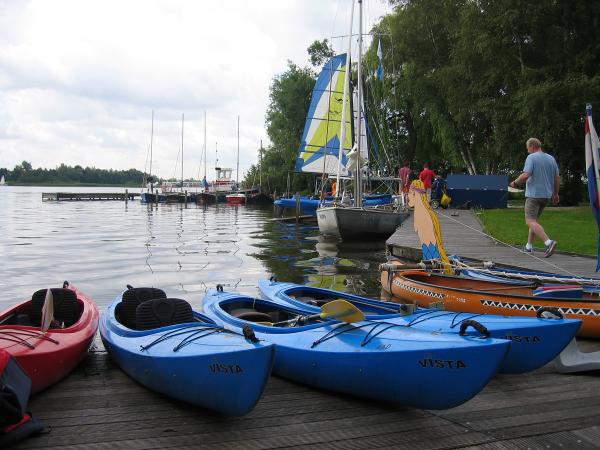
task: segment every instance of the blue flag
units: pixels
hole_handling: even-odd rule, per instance
[[[379,59],[379,65],[377,71],[377,75],[378,79],[383,81],[383,55],[381,47],[381,41],[379,40],[378,44],[377,55]]]

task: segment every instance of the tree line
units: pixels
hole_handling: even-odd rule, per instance
[[[374,142],[389,172],[395,172],[403,160],[408,160],[416,170],[425,162],[443,173],[457,171],[474,174],[521,172],[526,155],[525,140],[532,136],[540,138],[546,151],[554,155],[559,163],[563,180],[563,202],[576,203],[583,198],[584,167],[583,148],[585,105],[588,101],[600,109],[600,3],[574,0],[391,0],[394,12],[382,18],[372,31],[375,38],[365,54],[363,66],[366,108]],[[287,173],[293,170],[318,65],[322,65],[330,51],[327,41],[317,41],[308,48],[313,67],[299,67],[290,61],[285,72],[274,78],[270,90],[270,103],[266,116],[266,127],[271,144],[262,154],[263,187],[283,192],[287,185]],[[292,190],[310,190],[314,176],[293,174]],[[381,81],[377,76],[379,41],[382,47],[384,75]],[[258,169],[257,164],[249,171],[246,181],[250,183]]]
[[[72,185],[80,184],[130,186],[140,187],[145,173],[135,169],[121,170],[112,170],[100,169],[93,167],[70,166],[62,164],[54,169],[50,169],[40,168],[34,169],[29,161],[23,161],[22,163],[15,166],[13,170],[5,168],[0,168],[0,177],[4,176],[8,184],[48,184],[55,185],[59,184]]]

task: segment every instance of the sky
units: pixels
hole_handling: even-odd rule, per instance
[[[184,174],[185,178],[203,176],[204,114],[206,110],[208,180],[213,179],[216,153],[221,167],[236,167],[238,115],[240,119],[240,180],[248,168],[257,161],[260,142],[267,146],[265,115],[269,100],[269,87],[274,77],[286,71],[288,59],[301,66],[309,65],[306,49],[313,41],[349,34],[351,0],[220,0],[216,1],[170,0],[52,0],[0,0],[0,167],[11,168],[25,160],[37,167],[54,168],[62,163],[108,169],[147,169],[151,136],[152,114],[154,110],[153,173],[168,178],[181,173],[182,113],[184,117],[183,128]],[[365,31],[392,9],[384,0],[364,0]],[[347,39],[335,38],[331,41],[336,52],[346,51]],[[359,30],[355,16],[355,33]]]

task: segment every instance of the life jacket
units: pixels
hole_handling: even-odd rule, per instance
[[[9,353],[0,348],[0,448],[4,448],[32,434],[41,432],[45,428],[26,411],[31,387],[31,381],[29,377],[13,357]]]

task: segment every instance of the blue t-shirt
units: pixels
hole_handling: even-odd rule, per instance
[[[554,157],[541,151],[529,154],[526,159],[523,171],[529,173],[530,175],[526,182],[525,196],[531,198],[551,198],[554,191],[554,181],[556,176],[559,175],[559,170]]]

